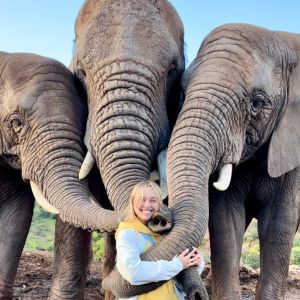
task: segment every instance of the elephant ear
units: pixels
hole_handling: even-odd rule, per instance
[[[300,65],[299,63],[291,74],[289,90],[286,109],[278,125],[275,129],[271,138],[268,157],[268,172],[271,177],[278,177],[286,173],[299,166],[300,166]]]

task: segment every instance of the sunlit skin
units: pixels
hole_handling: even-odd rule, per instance
[[[136,216],[138,220],[142,223],[147,226],[148,223],[154,214],[158,211],[159,207],[159,202],[157,198],[156,194],[153,188],[149,186],[143,189],[142,197],[135,198],[133,202],[133,208]],[[194,265],[199,265],[202,258],[197,248],[193,246],[193,248],[190,252],[189,249],[184,250],[181,254],[177,255],[182,264],[184,269]]]
[[[150,219],[152,218],[153,214],[157,212],[159,208],[159,203],[155,192],[152,187],[149,186],[144,188],[142,197],[134,199],[134,211],[138,220],[145,225],[147,225]]]

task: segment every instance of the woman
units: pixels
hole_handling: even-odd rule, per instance
[[[141,261],[140,254],[146,251],[160,236],[149,229],[147,225],[154,214],[162,206],[162,201],[159,187],[153,181],[143,181],[135,186],[131,194],[127,217],[124,222],[121,222],[116,233],[116,241],[117,257],[116,266],[121,275],[132,285],[139,285],[152,282],[167,280],[167,282],[155,290],[145,294],[129,298],[130,300],[157,299],[179,300],[184,299],[184,295],[177,287],[172,279],[176,275],[183,270],[191,266],[201,264],[201,273],[204,266],[204,262],[195,246],[191,252],[187,249],[177,256],[174,257],[171,261],[161,260],[153,262],[147,261]]]

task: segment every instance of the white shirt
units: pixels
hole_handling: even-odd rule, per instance
[[[142,261],[140,258],[141,253],[143,253],[146,247],[148,241],[152,247],[154,242],[151,236],[143,233],[137,232],[136,230],[129,228],[131,229],[124,229],[119,232],[116,242],[117,257],[116,266],[123,278],[133,285],[139,285],[154,282],[171,279],[183,270],[183,265],[178,257],[176,256],[170,261],[163,260],[153,261]],[[184,300],[184,296],[175,285],[175,290],[179,300]],[[126,300],[134,300],[138,297],[137,296],[126,298]],[[124,298],[119,300],[125,300]]]

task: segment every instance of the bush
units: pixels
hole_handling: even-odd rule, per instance
[[[38,218],[44,218],[55,219],[55,214],[50,213],[43,210],[40,206],[36,205],[35,204],[34,212],[34,216]]]
[[[30,251],[40,250],[53,251],[54,247],[55,216],[52,214],[45,212],[39,207],[36,205],[34,209],[33,217],[29,233],[26,242],[25,246],[25,250]]]
[[[259,252],[260,252],[258,243],[255,245],[248,249],[243,250],[242,253],[242,262],[244,266],[250,267],[254,269],[258,269],[260,266],[260,259]]]
[[[297,236],[297,234],[293,242],[293,247],[300,247],[300,236]]]
[[[97,260],[99,260],[103,257],[104,253],[104,240],[101,234],[102,233],[94,232],[92,234],[92,246],[94,258]]]
[[[255,230],[251,229],[253,230],[248,230],[245,234],[244,238],[244,242],[247,243],[251,244],[255,242],[257,242],[258,238],[258,233],[256,229]]]
[[[297,265],[299,265],[300,267],[300,246],[297,246],[292,249],[291,259],[291,263]]]

